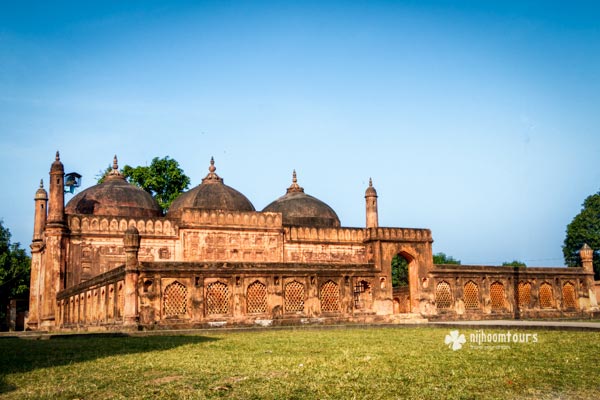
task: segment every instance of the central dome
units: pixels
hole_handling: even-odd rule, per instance
[[[333,209],[325,203],[318,199],[304,193],[304,189],[297,184],[296,172],[294,170],[293,175],[293,183],[287,190],[286,194],[271,203],[264,208],[262,212],[277,212],[282,213],[283,221],[284,225],[310,226],[313,227],[340,227],[340,221],[337,215]]]
[[[241,193],[223,183],[223,179],[215,173],[216,169],[213,158],[211,158],[209,170],[209,174],[203,179],[201,184],[190,190],[182,194],[173,201],[168,211],[168,216],[173,217],[180,217],[183,209],[210,210],[220,210],[249,212],[256,211],[251,202]]]
[[[117,159],[115,155],[113,162],[113,170],[105,177],[103,182],[86,189],[73,197],[67,204],[65,208],[65,214],[79,214],[128,217],[139,218],[149,218],[162,216],[162,211],[160,207],[153,197],[147,192],[127,182],[125,178],[118,170]]]

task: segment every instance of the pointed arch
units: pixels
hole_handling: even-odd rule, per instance
[[[339,285],[332,281],[333,280],[329,280],[323,284],[320,289],[320,294],[321,310],[325,312],[334,312],[339,311],[340,305],[339,299],[340,297],[340,292]]]
[[[303,284],[295,280],[294,281],[288,282],[285,286],[284,292],[285,308],[285,312],[304,312],[305,294],[305,288]]]
[[[176,281],[166,286],[163,295],[163,308],[165,317],[173,317],[185,315],[187,311],[187,290],[186,286],[177,281]]]
[[[474,281],[470,280],[465,284],[464,289],[464,293],[463,293],[465,309],[470,310],[476,310],[480,308],[479,291],[479,287]]]
[[[503,283],[497,281],[490,284],[490,295],[491,307],[493,311],[504,310],[506,307],[506,300],[505,291]]]
[[[267,312],[267,290],[266,285],[258,280],[256,280],[248,286],[246,295],[247,313],[252,314],[264,313]]]
[[[576,295],[575,286],[572,282],[568,281],[568,282],[564,283],[562,288],[563,308],[568,309],[577,309],[577,300]]]
[[[551,284],[547,282],[543,282],[540,286],[539,293],[539,302],[541,308],[554,308],[554,302],[553,289]]]
[[[452,308],[453,302],[453,298],[450,285],[447,281],[442,281],[437,284],[436,289],[436,309],[448,309]]]
[[[218,281],[208,285],[206,291],[206,310],[207,314],[228,314],[230,309],[230,294],[228,284]]]

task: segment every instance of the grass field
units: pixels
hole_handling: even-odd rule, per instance
[[[54,338],[47,340],[0,339],[0,398],[12,399],[43,398],[62,399],[155,398],[318,399],[324,398],[351,399],[423,398],[430,399],[545,398],[549,399],[568,398],[596,399],[600,397],[600,334],[592,332],[516,331],[510,333],[537,333],[537,343],[486,344],[479,347],[469,341],[472,330],[460,330],[467,340],[462,349],[453,351],[443,342],[450,329],[417,327],[323,330],[273,330],[233,333],[215,333],[199,336],[91,337]],[[497,328],[485,333],[501,333]]]

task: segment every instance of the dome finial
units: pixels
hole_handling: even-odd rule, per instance
[[[60,155],[58,149],[56,152],[55,161],[60,161]]]
[[[42,189],[44,188],[43,181],[43,179],[40,180],[40,184],[39,188]]]
[[[222,183],[223,179],[221,178],[215,173],[216,169],[215,165],[214,157],[211,157],[210,164],[209,169],[208,167],[209,173],[202,181],[202,183]]]
[[[295,169],[293,170],[292,181],[292,185],[287,189],[287,193],[292,193],[296,192],[299,193],[303,193],[304,191],[304,189],[298,185],[297,180],[297,175]]]
[[[112,170],[108,173],[107,178],[117,177],[120,178],[125,179],[124,177],[119,170],[118,164],[118,160],[117,155],[114,155],[112,167]]]
[[[369,181],[369,187],[373,187],[372,179],[370,176]]]

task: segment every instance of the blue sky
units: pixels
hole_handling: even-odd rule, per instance
[[[41,177],[46,181],[55,150],[60,150],[65,169],[83,174],[83,187],[90,186],[116,153],[122,165],[146,165],[154,156],[175,158],[196,185],[206,173],[211,155],[225,183],[243,192],[259,210],[284,193],[296,168],[300,185],[335,209],[344,226],[364,226],[364,191],[371,176],[379,194],[380,225],[432,228],[435,252],[443,251],[467,263],[495,264],[520,258],[530,265],[563,265],[561,248],[566,226],[579,211],[585,197],[600,190],[600,7],[597,2],[459,1],[333,2],[104,2],[3,2],[0,7],[0,155],[6,167],[0,178],[0,216],[16,240],[27,246],[32,237],[33,197]]]

